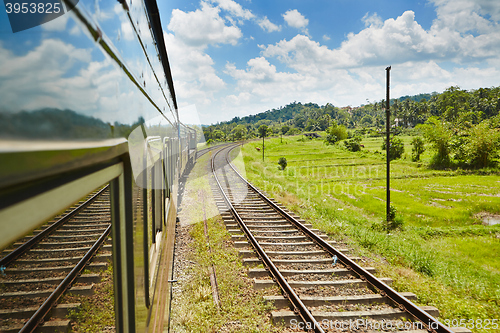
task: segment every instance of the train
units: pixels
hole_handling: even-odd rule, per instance
[[[0,22],[0,226],[1,233],[0,249],[32,231],[44,222],[96,189],[109,184],[111,197],[115,317],[116,332],[160,332],[168,330],[173,270],[173,255],[180,179],[186,170],[195,163],[200,133],[193,124],[182,121],[175,93],[174,84],[156,0],[123,0],[102,2],[91,0],[4,1],[1,5]]]

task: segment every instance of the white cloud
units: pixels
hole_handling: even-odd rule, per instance
[[[300,83],[302,76],[298,74],[282,73],[277,72],[275,66],[271,64],[263,57],[250,59],[247,63],[247,69],[243,70],[237,69],[235,65],[230,63],[226,65],[225,73],[231,76],[238,81],[238,88],[244,92],[263,99],[271,99],[274,97],[279,97],[282,93],[290,88],[295,89],[291,88],[298,83]]]
[[[164,37],[167,47],[172,70],[176,92],[180,103],[185,104],[210,105],[214,97],[214,94],[226,86],[224,82],[215,72],[213,59],[200,48],[189,45],[184,42],[172,34],[164,33]]]
[[[130,41],[134,40],[135,34],[135,33],[131,24],[129,21],[122,21],[121,23],[121,27],[120,36],[125,40]]]
[[[268,32],[280,31],[281,30],[281,26],[279,26],[273,23],[266,17],[265,17],[262,19],[258,20],[258,23],[260,27],[264,30]]]
[[[363,19],[368,27],[356,34],[350,33],[339,48],[332,50],[312,40],[309,36],[298,35],[288,41],[282,40],[274,45],[262,46],[263,55],[276,57],[283,62],[297,70],[312,70],[316,73],[328,68],[350,68],[362,66],[397,64],[409,61],[421,61],[432,60],[437,61],[450,60],[459,63],[464,61],[479,60],[491,57],[497,57],[500,50],[500,29],[490,33],[476,36],[469,34],[461,34],[457,31],[446,28],[438,30],[436,22],[428,32],[416,22],[413,11],[406,11],[399,17],[381,22],[376,15],[370,16],[366,15]]]
[[[243,9],[241,5],[232,0],[212,0],[213,3],[217,3],[220,8],[229,12],[236,17],[248,20],[253,18],[255,17],[253,13],[251,13],[251,11],[247,9]]]
[[[375,13],[371,15],[368,14],[370,13],[366,13],[363,17],[362,20],[365,24],[366,27],[374,26],[379,27],[383,24],[383,22],[381,18],[379,17],[377,13]]]
[[[436,7],[437,18],[433,24],[433,29],[441,30],[447,28],[462,33],[470,31],[474,31],[480,33],[490,32],[495,28],[495,24],[483,16],[486,15],[491,16],[492,19],[497,22],[500,20],[500,6],[498,1],[493,0],[431,0]]]
[[[168,36],[176,46],[172,60],[178,95],[188,98],[190,103],[204,104],[205,108],[198,107],[205,123],[256,113],[295,101],[322,103],[329,102],[339,106],[364,104],[366,100],[379,100],[385,97],[385,66],[392,65],[391,93],[394,97],[425,92],[440,91],[452,85],[458,85],[466,89],[498,85],[500,61],[500,5],[487,0],[431,0],[436,7],[437,16],[430,29],[425,29],[416,21],[414,12],[409,10],[396,17],[383,21],[377,13],[367,13],[361,19],[366,28],[357,33],[349,33],[339,47],[331,49],[312,38],[307,32],[308,20],[296,10],[290,10],[282,15],[287,25],[299,29],[301,33],[290,39],[284,39],[272,44],[260,45],[261,55],[248,60],[244,68],[239,68],[233,63],[227,63],[223,72],[236,82],[233,86],[223,81],[214,68],[214,61],[205,51],[207,45],[225,43],[235,46],[240,37],[224,33],[224,28],[235,27],[250,16],[243,16],[244,9],[234,5],[233,1],[210,0],[219,7],[214,8],[201,1],[201,9],[186,14],[182,19],[204,37],[193,37],[186,26],[175,22],[168,26],[176,34]],[[254,16],[250,19],[267,32],[278,31],[281,27],[270,22],[268,18]],[[229,14],[225,20],[218,15],[222,9]],[[211,22],[202,33],[204,20]],[[330,40],[329,35],[322,35],[322,41]],[[275,67],[278,60],[285,66]],[[254,40],[249,35],[244,41]]]
[[[282,15],[287,24],[291,26],[299,29],[303,29],[307,27],[309,20],[304,17],[299,11],[295,9],[293,10],[289,10],[284,14]]]
[[[144,98],[131,84],[129,80],[108,58],[100,62],[92,61],[91,49],[82,49],[55,39],[44,39],[40,45],[30,50],[24,55],[16,55],[0,46],[0,97],[3,109],[14,112],[22,110],[30,111],[46,107],[69,109],[88,116],[93,116],[108,122],[118,120],[123,123],[130,123],[137,120],[138,113],[123,113],[124,109],[141,110]]]
[[[67,25],[68,19],[71,15],[62,15],[48,22],[41,25],[42,30],[52,32],[60,32],[65,30]]]
[[[203,1],[201,4],[202,8],[192,12],[184,12],[178,9],[173,9],[171,20],[167,28],[174,32],[176,37],[180,39],[189,46],[204,47],[210,44],[227,44],[236,45],[238,41],[242,36],[241,30],[235,26],[226,26],[224,19],[219,16],[220,9],[217,7],[213,7]]]
[[[250,101],[258,100],[263,110],[273,107],[286,104],[294,100],[322,103],[330,102],[336,105],[358,105],[368,100],[379,100],[385,97],[385,66],[392,65],[392,96],[398,96],[443,90],[452,85],[458,85],[466,89],[498,85],[499,70],[494,67],[500,65],[500,26],[483,18],[477,19],[476,15],[481,9],[474,12],[468,7],[471,1],[465,1],[462,10],[475,24],[475,31],[489,31],[481,34],[468,33],[455,21],[443,14],[451,11],[447,6],[452,2],[438,0],[443,7],[436,10],[441,13],[428,31],[415,21],[414,11],[407,11],[396,18],[383,21],[377,14],[366,14],[362,19],[366,28],[356,34],[351,32],[338,48],[330,49],[304,34],[299,34],[289,40],[282,40],[274,44],[260,45],[262,57],[249,60],[246,69],[239,69],[230,64],[226,66],[226,73],[238,81],[238,93],[226,98],[225,103],[234,103],[240,111]],[[269,62],[273,57],[295,72],[280,72]],[[471,65],[466,66],[453,64],[478,62],[488,58],[490,65],[482,68]],[[446,21],[455,24],[455,28],[446,27]],[[297,27],[305,28],[306,24],[293,23]],[[446,62],[446,70],[441,62]],[[288,16],[290,22],[295,22]],[[278,103],[270,106],[271,102]]]
[[[275,57],[292,68],[302,73],[310,73],[314,75],[320,75],[326,72],[330,69],[349,67],[355,65],[355,61],[349,55],[342,51],[336,50],[331,50],[317,42],[313,41],[307,36],[298,34],[289,41],[283,40],[273,45],[264,46],[260,45],[262,49],[262,54],[267,57]]]
[[[71,31],[69,31],[72,36],[80,36],[82,32],[82,31],[79,25],[78,24],[74,24],[72,28],[69,30]]]

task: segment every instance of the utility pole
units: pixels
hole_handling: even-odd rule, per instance
[[[386,68],[386,173],[387,171],[386,178],[386,185],[387,189],[386,191],[387,195],[386,202],[386,219],[388,224],[390,220],[390,92],[390,74],[391,66]]]

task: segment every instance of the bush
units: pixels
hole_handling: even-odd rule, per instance
[[[482,168],[487,166],[491,163],[492,159],[497,156],[497,152],[500,147],[500,133],[495,129],[490,128],[490,124],[487,122],[483,122],[471,128],[469,139],[466,145],[466,150],[469,162],[471,166]]]
[[[301,132],[300,130],[294,127],[291,127],[286,133],[286,135],[293,135],[300,134]]]
[[[278,163],[280,167],[282,171],[283,170],[285,169],[287,165],[287,161],[285,157],[280,157]]]
[[[415,137],[412,141],[413,148],[412,149],[412,161],[414,161],[415,162],[420,160],[420,156],[425,150],[424,144],[424,140],[420,137]]]
[[[431,161],[431,166],[436,167],[448,167],[451,163],[450,157],[452,138],[453,140],[453,133],[450,123],[444,122],[439,119],[435,117],[430,117],[425,124],[418,126],[423,130],[425,139],[430,142],[433,146],[436,152]]]
[[[402,229],[403,225],[403,221],[402,217],[398,216],[397,217],[397,212],[396,208],[392,205],[390,205],[388,220],[384,221],[380,223],[376,222],[371,225],[371,229],[377,231],[384,231],[389,232],[398,229]]]
[[[348,136],[346,127],[342,125],[335,125],[335,124],[326,129],[326,133],[327,135],[325,141],[328,144],[334,144],[339,141],[342,140],[347,139]]]
[[[404,153],[404,144],[401,139],[397,137],[393,137],[390,144],[389,154],[390,160],[399,159]],[[386,142],[384,139],[382,146],[382,150],[386,150]]]
[[[395,207],[391,205],[390,204],[389,216],[389,220],[382,221],[380,222],[376,222],[372,223],[371,228],[373,230],[381,232],[389,232],[398,229],[403,229],[403,219],[402,217],[397,215],[397,211]]]
[[[359,151],[361,150],[361,146],[360,143],[362,139],[358,136],[356,136],[351,139],[344,141],[344,143],[345,145],[348,150],[354,152]]]

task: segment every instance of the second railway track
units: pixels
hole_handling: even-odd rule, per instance
[[[106,268],[111,258],[111,245],[108,239],[110,231],[111,215],[109,201],[109,190],[104,188],[91,194],[34,232],[32,236],[20,240],[2,253],[0,283],[0,332],[30,332],[35,330],[48,332],[67,331],[69,327],[69,320],[65,318],[69,310],[76,310],[78,304],[57,304],[58,300],[67,289],[74,294],[88,295],[92,293],[93,283],[99,282],[99,275],[92,273],[81,274],[85,269],[91,272]],[[95,256],[100,249],[100,255]]]
[[[255,288],[267,288],[277,284],[281,290],[281,295],[272,295],[266,296],[267,301],[273,302],[278,310],[272,312],[272,320],[277,324],[282,323],[290,329],[320,332],[353,331],[358,332],[385,331],[424,332],[463,332],[459,329],[450,329],[437,320],[438,310],[433,307],[420,307],[415,305],[416,296],[411,293],[398,293],[390,287],[391,280],[374,277],[375,269],[361,267],[360,258],[349,257],[342,245],[328,239],[326,235],[315,229],[281,206],[244,180],[230,162],[229,153],[236,146],[229,146],[221,149],[212,156],[212,170],[215,180],[213,185],[214,197],[227,227],[246,265],[255,266],[262,263],[265,268],[249,268],[249,276],[253,278]]]

